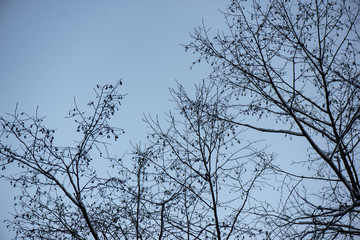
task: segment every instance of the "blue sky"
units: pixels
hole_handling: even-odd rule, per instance
[[[156,0],[152,1],[108,0],[0,0],[0,115],[13,111],[17,102],[21,111],[33,113],[38,105],[40,115],[47,116],[46,123],[48,127],[58,129],[59,142],[64,144],[72,140],[73,126],[70,121],[64,118],[73,104],[74,95],[80,104],[85,104],[92,96],[92,88],[99,84],[114,83],[122,77],[124,85],[120,91],[127,94],[115,124],[125,129],[126,133],[121,139],[120,154],[130,148],[129,140],[135,143],[145,139],[147,129],[142,120],[143,113],[160,114],[171,108],[169,88],[176,86],[175,79],[189,89],[209,74],[210,68],[205,65],[197,65],[190,71],[190,67],[195,58],[191,53],[186,53],[181,45],[191,42],[189,35],[193,28],[202,24],[202,20],[215,31],[225,26],[224,19],[218,9],[224,9],[229,1],[211,0]],[[9,216],[8,212],[12,210],[14,191],[5,180],[0,180],[1,197],[0,202],[0,239],[9,239],[14,235],[8,233],[2,221]],[[302,151],[303,148],[299,147],[291,152]]]
[[[52,128],[57,128],[60,136],[71,139],[72,125],[64,117],[73,105],[74,95],[80,103],[85,103],[92,95],[92,88],[99,84],[114,83],[122,77],[124,84],[121,91],[128,94],[115,124],[126,130],[126,134],[122,136],[123,148],[119,151],[124,151],[130,146],[129,140],[136,143],[146,136],[146,128],[142,120],[143,113],[162,113],[171,107],[168,87],[175,87],[175,79],[189,87],[209,74],[209,67],[200,65],[190,70],[191,63],[195,58],[192,54],[186,53],[180,45],[190,41],[189,33],[195,27],[201,24],[203,17],[209,26],[220,26],[224,21],[219,9],[224,9],[227,1],[191,0],[132,1],[118,0],[94,1],[90,0],[1,0],[0,5],[0,114],[12,113],[17,102],[21,111],[33,113],[38,105],[40,114],[47,116],[46,124]],[[14,190],[1,179],[0,186],[1,193],[0,204],[0,239],[9,239],[14,235],[8,233],[2,221],[12,209],[13,204]]]

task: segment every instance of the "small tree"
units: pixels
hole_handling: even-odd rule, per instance
[[[154,167],[156,172],[155,179],[162,195],[170,199],[164,206],[165,216],[164,221],[166,232],[171,239],[236,239],[259,236],[259,228],[251,215],[253,194],[266,184],[265,178],[268,167],[273,157],[260,150],[255,149],[254,144],[241,139],[243,133],[230,121],[223,121],[217,116],[225,116],[229,119],[227,106],[220,101],[225,101],[223,89],[214,84],[207,85],[203,83],[195,88],[195,98],[191,98],[181,85],[171,91],[177,112],[168,114],[169,127],[165,127],[164,121],[146,118],[152,131],[148,139],[153,143],[148,149],[152,153],[147,156]]]
[[[7,177],[13,186],[21,189],[21,194],[16,199],[14,220],[8,221],[9,226],[16,231],[16,239],[86,239],[90,237],[94,239],[119,239],[121,229],[126,237],[125,226],[117,224],[115,220],[124,208],[113,209],[107,204],[112,197],[103,194],[102,187],[109,181],[98,176],[93,166],[93,158],[96,151],[101,154],[106,153],[107,139],[112,138],[116,140],[124,130],[110,126],[108,122],[118,109],[122,95],[117,93],[117,89],[121,83],[120,81],[115,85],[98,86],[95,90],[96,98],[88,104],[92,112],[88,113],[81,111],[75,103],[75,108],[69,112],[69,117],[75,119],[77,130],[81,135],[81,139],[72,146],[61,147],[54,144],[54,130],[48,128],[43,125],[43,119],[37,115],[33,116],[15,111],[14,115],[9,115],[8,119],[0,117],[1,128],[0,133],[0,163],[3,169],[13,164],[18,164],[20,170],[16,171],[16,175]],[[112,231],[114,226],[117,231]]]
[[[214,67],[210,78],[222,84],[232,96],[231,106],[234,113],[247,116],[248,121],[221,116],[217,117],[235,124],[268,133],[284,133],[289,136],[305,138],[309,144],[311,152],[306,165],[312,170],[307,174],[286,171],[278,167],[273,168],[295,181],[296,186],[289,189],[289,194],[277,209],[264,204],[263,211],[258,211],[259,216],[264,217],[272,230],[272,236],[285,239],[294,238],[298,239],[311,238],[317,239],[352,238],[360,235],[360,189],[359,178],[360,106],[359,51],[360,47],[359,24],[360,3],[356,1],[317,0],[313,1],[288,0],[254,1],[247,5],[237,0],[233,0],[224,14],[228,28],[221,34],[210,37],[207,29],[203,26],[195,30],[192,36],[193,40],[186,48],[200,54],[198,61],[205,60]],[[308,193],[309,186],[316,184],[322,188],[313,194]],[[263,118],[274,121],[272,125],[264,123]],[[259,122],[250,115],[258,117]],[[306,188],[300,188],[302,182]]]

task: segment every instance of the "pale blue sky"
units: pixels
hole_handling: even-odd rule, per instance
[[[190,66],[195,57],[184,51],[180,44],[190,42],[189,33],[196,26],[200,25],[203,17],[209,26],[218,26],[224,23],[221,13],[217,10],[225,8],[227,1],[213,0],[161,0],[156,1],[104,0],[0,0],[0,115],[12,111],[18,101],[20,110],[34,113],[38,104],[41,115],[46,115],[49,127],[59,129],[59,136],[73,131],[67,128],[69,121],[63,118],[72,106],[73,96],[76,96],[80,103],[85,103],[92,95],[92,88],[98,84],[114,83],[122,77],[124,81],[123,93],[129,93],[124,101],[120,118],[116,120],[119,126],[125,128],[126,133],[122,138],[125,148],[120,150],[125,152],[129,140],[136,142],[145,138],[146,127],[142,120],[142,112],[161,113],[170,108],[168,88],[175,85],[175,79],[187,86],[199,81],[209,73],[209,67],[199,65],[190,71]],[[13,234],[9,234],[2,223],[3,219],[9,217],[8,212],[12,210],[14,193],[7,183],[1,180],[0,185],[1,194],[0,203],[0,239],[10,239]]]
[[[196,59],[191,53],[186,53],[180,45],[190,41],[189,33],[193,28],[202,24],[202,20],[215,31],[225,25],[220,9],[224,10],[229,1],[222,0],[140,0],[136,1],[113,0],[0,0],[0,114],[13,111],[17,101],[21,111],[34,113],[37,105],[41,115],[47,115],[47,123],[50,128],[57,128],[60,141],[65,143],[71,139],[72,128],[71,121],[64,119],[68,111],[73,105],[73,95],[83,104],[92,97],[92,88],[99,84],[114,83],[122,77],[124,84],[121,91],[128,94],[123,103],[120,115],[116,120],[116,125],[125,129],[126,133],[121,139],[123,146],[119,151],[123,152],[130,147],[129,140],[136,143],[146,137],[146,128],[142,120],[143,113],[159,114],[171,108],[169,87],[175,87],[175,79],[190,89],[193,85],[209,74],[210,68],[205,65],[196,65],[194,69],[190,70],[191,63]],[[2,223],[3,219],[9,217],[8,212],[13,209],[14,190],[4,181],[0,179],[0,239],[9,239],[14,234],[9,234]],[[302,151],[302,147],[291,152]]]

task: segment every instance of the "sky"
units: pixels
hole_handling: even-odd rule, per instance
[[[215,32],[225,26],[223,15],[218,10],[224,10],[229,1],[211,0],[139,0],[135,1],[125,0],[0,0],[0,115],[13,112],[17,102],[20,110],[33,114],[39,105],[39,115],[47,117],[45,122],[49,128],[56,128],[60,137],[60,142],[66,143],[74,130],[70,120],[64,118],[73,106],[73,96],[80,104],[85,104],[93,95],[92,89],[98,84],[116,83],[119,79],[123,79],[123,86],[119,89],[121,93],[127,94],[115,123],[127,132],[121,137],[120,153],[129,150],[130,142],[135,143],[145,139],[147,128],[142,119],[144,114],[160,114],[171,108],[169,87],[176,87],[176,80],[191,91],[193,84],[200,81],[210,73],[209,66],[200,64],[190,69],[191,64],[197,57],[187,51],[180,45],[191,42],[189,34],[195,27],[201,25],[203,20],[206,26],[211,26]],[[8,217],[13,208],[13,200],[15,192],[5,180],[0,180],[0,239],[11,239],[14,235],[6,230],[2,221]]]
[[[66,142],[74,129],[69,120],[64,118],[73,106],[73,96],[80,104],[84,104],[93,97],[92,89],[98,84],[114,83],[122,78],[123,86],[119,89],[121,93],[128,94],[124,100],[116,122],[117,126],[124,128],[126,132],[121,138],[123,145],[119,151],[124,152],[131,147],[129,142],[135,143],[145,138],[147,129],[142,119],[144,113],[160,114],[171,108],[169,87],[176,87],[176,80],[189,88],[209,74],[209,68],[205,65],[197,65],[191,71],[190,67],[196,56],[186,53],[181,45],[190,42],[189,33],[204,20],[207,25],[220,28],[224,18],[218,10],[226,8],[227,1],[209,0],[156,0],[152,1],[108,0],[101,1],[87,0],[0,0],[0,115],[13,112],[18,102],[19,110],[34,114],[37,107],[41,116],[46,116],[46,123],[48,127],[57,129],[60,136]],[[8,217],[13,208],[13,200],[16,191],[4,180],[0,180],[0,239],[9,239],[14,237],[13,233],[8,233],[2,221]]]

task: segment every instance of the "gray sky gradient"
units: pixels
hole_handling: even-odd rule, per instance
[[[117,126],[124,128],[126,132],[121,138],[120,154],[130,148],[129,139],[134,143],[146,138],[146,128],[142,120],[143,113],[160,114],[171,108],[169,88],[176,86],[175,79],[189,89],[196,83],[209,74],[210,68],[206,65],[200,64],[190,70],[191,63],[196,58],[190,53],[186,53],[180,44],[190,43],[189,31],[202,24],[202,20],[215,31],[225,26],[224,19],[219,9],[224,10],[229,1],[211,0],[141,0],[135,1],[122,0],[0,0],[0,115],[13,112],[17,102],[21,111],[33,113],[38,105],[40,115],[46,116],[47,127],[59,129],[56,136],[60,137],[59,144],[65,144],[72,139],[73,128],[72,122],[64,118],[73,105],[73,96],[83,106],[93,95],[92,89],[98,84],[114,83],[122,77],[124,84],[120,91],[129,95],[123,100],[123,106],[115,122]],[[6,182],[0,179],[0,239],[9,239],[14,236],[7,231],[2,221],[8,217],[13,208],[14,189]],[[300,147],[289,154],[303,151],[304,147]]]

